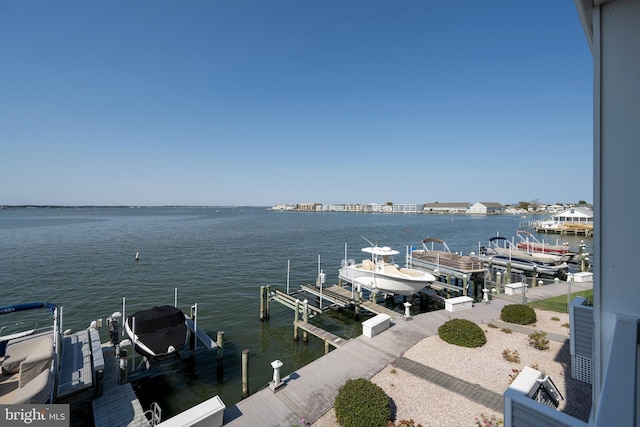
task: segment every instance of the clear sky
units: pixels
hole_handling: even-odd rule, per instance
[[[511,1],[350,0],[30,1],[0,0],[0,205],[37,204],[76,205],[243,205],[270,206],[281,203],[354,203],[501,202],[593,202],[593,70],[591,54],[573,0]]]

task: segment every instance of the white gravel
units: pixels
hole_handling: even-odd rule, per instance
[[[570,357],[568,345],[554,341],[549,341],[549,349],[541,351],[529,345],[528,334],[515,332],[507,333],[498,328],[494,328],[480,324],[487,336],[487,342],[483,347],[471,349],[448,344],[436,336],[426,338],[404,353],[405,357],[501,394],[507,389],[513,376],[526,366],[530,366],[550,376],[565,399],[558,409],[576,418],[587,421],[591,405],[591,385],[570,378]],[[390,365],[374,376],[372,381],[382,387],[393,401],[396,422],[412,419],[423,426],[474,426],[483,413],[487,417],[494,415],[499,419],[503,418],[502,413],[497,413],[481,405]],[[528,326],[537,330],[569,337],[568,314],[537,310],[537,324]],[[315,427],[329,427],[338,426],[333,408],[311,425]],[[503,350],[517,351],[521,362],[509,362],[503,358]]]

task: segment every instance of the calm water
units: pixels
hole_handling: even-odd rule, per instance
[[[283,361],[282,376],[287,375],[324,354],[324,343],[311,337],[308,344],[292,341],[292,311],[274,303],[270,321],[259,321],[259,288],[263,284],[286,291],[287,265],[290,261],[290,283],[292,291],[302,283],[313,283],[317,274],[319,257],[329,285],[337,282],[337,272],[347,244],[349,258],[361,259],[360,249],[368,244],[361,236],[404,252],[407,245],[419,247],[422,239],[428,236],[444,238],[451,250],[468,254],[497,233],[508,238],[513,237],[523,220],[516,216],[475,216],[271,212],[261,208],[81,208],[0,210],[0,306],[31,301],[53,302],[64,308],[64,329],[85,329],[91,321],[122,310],[122,298],[126,297],[126,314],[155,305],[174,304],[174,289],[178,288],[179,306],[188,314],[191,304],[198,303],[199,313],[198,323],[214,340],[218,331],[225,331],[224,368],[222,379],[217,376],[215,353],[201,353],[139,385],[143,402],[158,401],[166,418],[218,393],[228,407],[241,399],[241,351],[250,350],[249,379],[250,392],[256,392],[272,379],[271,362],[276,359]],[[322,326],[346,338],[360,333],[360,324],[346,314],[332,313],[321,320]],[[577,251],[581,237],[561,237]],[[538,236],[554,243],[556,236]],[[103,341],[108,340],[105,326],[102,331]],[[587,247],[591,252],[592,240],[586,239]],[[141,253],[139,262],[134,261],[136,252]]]

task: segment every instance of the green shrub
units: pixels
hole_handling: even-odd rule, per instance
[[[521,304],[513,304],[511,305],[507,305],[502,308],[500,317],[503,321],[516,324],[523,325],[528,325],[536,322],[537,318],[534,309],[527,305]]]
[[[459,346],[473,348],[483,346],[487,341],[485,333],[477,324],[465,319],[453,319],[448,321],[439,327],[438,330],[439,337],[446,342]]]
[[[361,379],[350,379],[340,388],[334,402],[334,408],[337,420],[342,427],[360,427],[364,426],[379,427],[386,427],[388,422],[391,418],[391,408],[389,398],[382,388],[368,380],[360,378]]]

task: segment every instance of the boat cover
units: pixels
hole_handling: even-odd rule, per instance
[[[146,347],[154,352],[148,356],[153,356],[162,355],[168,353],[168,349],[171,345],[176,351],[182,349],[185,345],[187,333],[187,327],[185,321],[185,317],[182,311],[175,307],[166,305],[164,306],[157,306],[150,309],[139,311],[128,317],[127,322],[130,329],[133,329],[133,323],[132,319],[135,318],[135,333],[137,340],[143,342]]]

